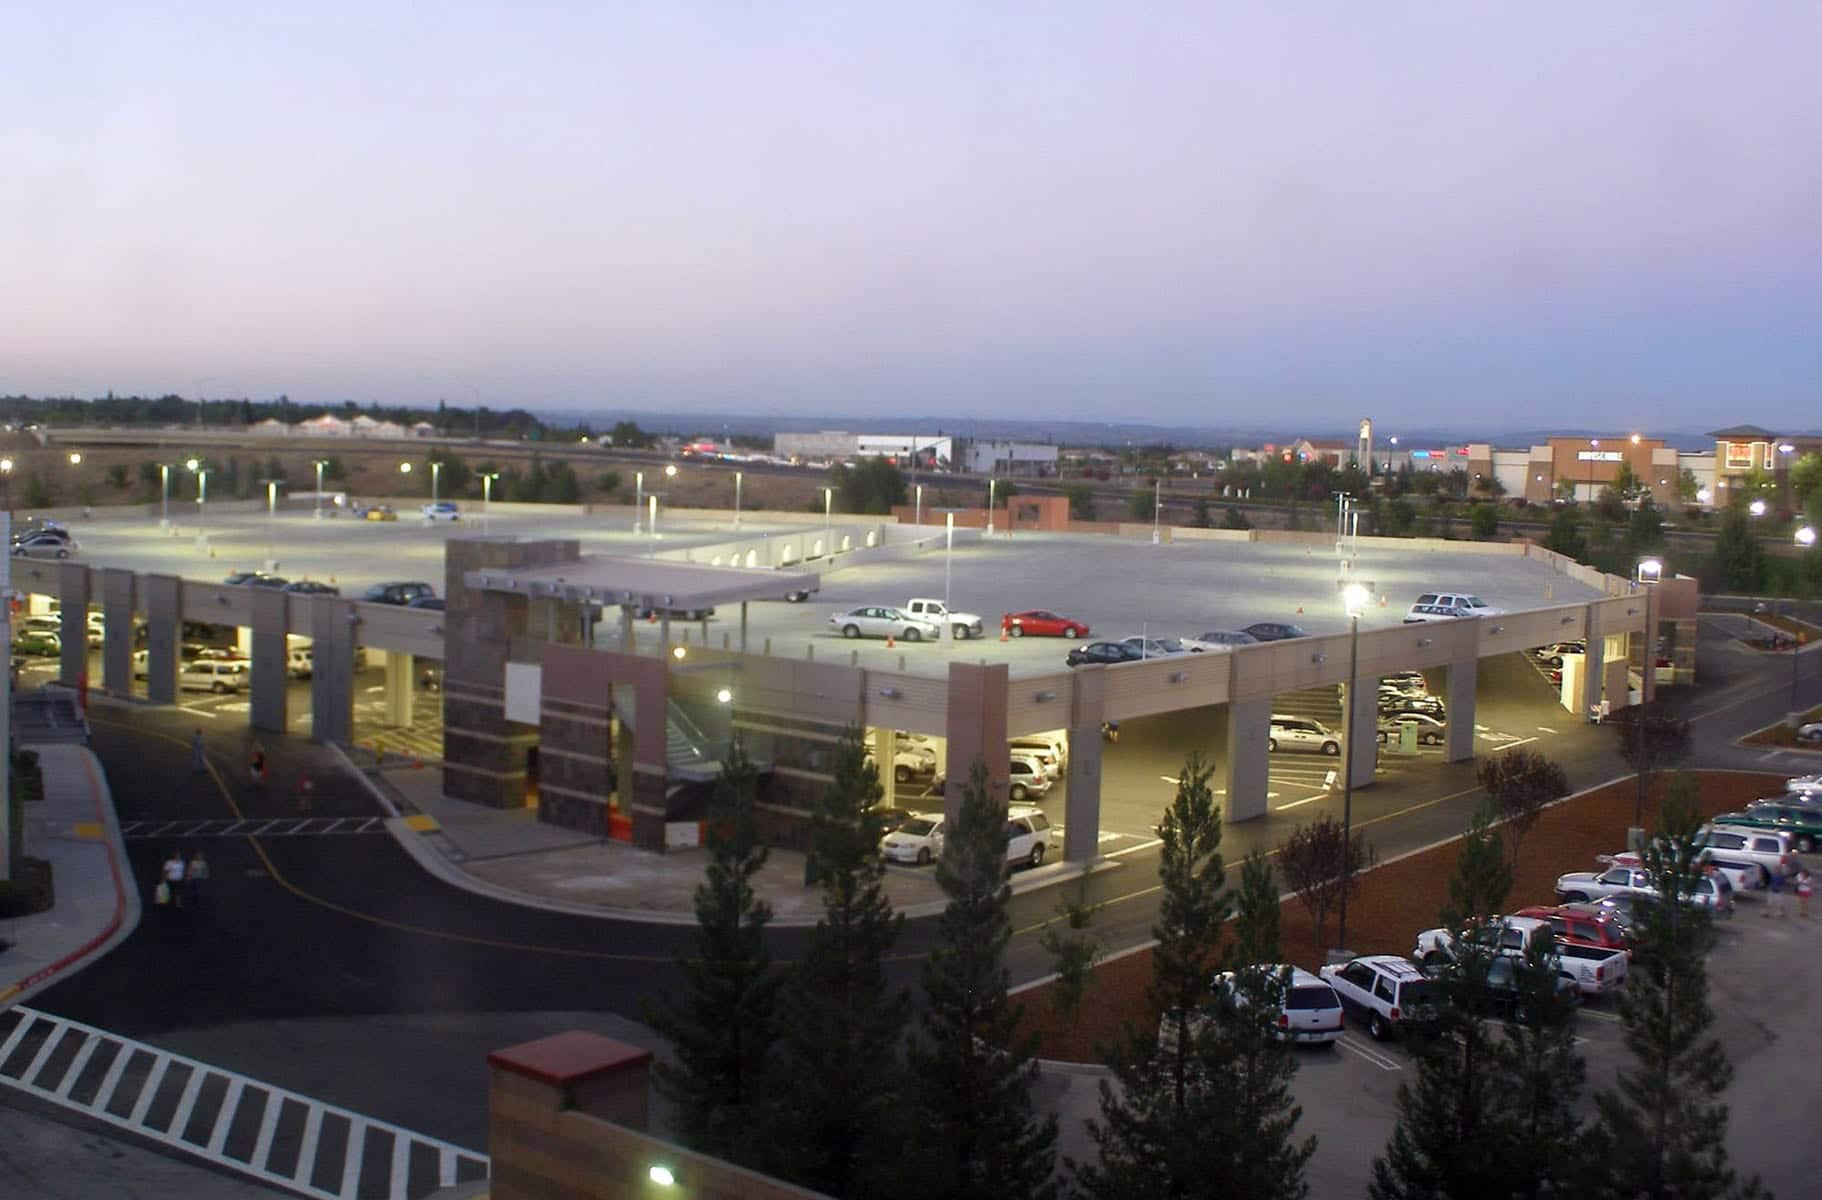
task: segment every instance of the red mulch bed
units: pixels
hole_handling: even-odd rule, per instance
[[[1740,739],[1743,743],[1768,746],[1795,747],[1799,746],[1795,734],[1795,728],[1789,724],[1781,722],[1756,731]],[[1798,721],[1798,725],[1822,720],[1822,705],[1805,712]]]
[[[1563,872],[1595,868],[1595,855],[1624,848],[1627,829],[1632,823],[1636,784],[1629,779],[1565,801],[1546,811],[1522,844],[1510,906],[1552,902],[1554,881]],[[1051,984],[1021,994],[1024,1030],[1038,1033],[1042,1058],[1079,1062],[1100,1062],[1098,1047],[1114,1043],[1125,1022],[1154,1026],[1158,1016],[1144,994],[1151,980],[1151,954],[1148,949],[1099,966],[1075,1022],[1063,1018],[1051,1003]],[[1447,884],[1455,866],[1459,843],[1453,842],[1365,872],[1350,908],[1349,939],[1355,952],[1409,954],[1418,931],[1435,926],[1447,898]],[[1784,776],[1739,772],[1699,771],[1700,807],[1704,815],[1733,810],[1781,789]],[[1325,961],[1325,948],[1319,945],[1303,903],[1291,898],[1281,908],[1281,945],[1288,960],[1313,971]],[[1668,777],[1661,774],[1646,796],[1645,827],[1654,827]],[[1237,882],[1237,864],[1229,863],[1229,884]],[[1330,914],[1328,933],[1333,938],[1336,918]]]

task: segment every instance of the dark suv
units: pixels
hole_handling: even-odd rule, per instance
[[[430,584],[422,582],[392,582],[373,585],[360,596],[360,600],[402,606],[408,605],[417,598],[435,596],[434,588]]]

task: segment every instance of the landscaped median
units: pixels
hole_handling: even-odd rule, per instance
[[[1595,868],[1595,855],[1624,849],[1637,795],[1636,780],[1628,777],[1567,798],[1544,811],[1520,847],[1511,896],[1512,908],[1555,902],[1553,884],[1561,873]],[[1072,1021],[1055,1011],[1050,983],[1021,993],[1024,1030],[1039,1033],[1043,1058],[1075,1062],[1100,1062],[1099,1047],[1113,1045],[1126,1021],[1142,1026],[1155,1025],[1158,1017],[1145,995],[1153,974],[1149,949],[1108,961],[1096,969],[1077,1017]],[[1348,940],[1355,953],[1410,954],[1418,931],[1434,927],[1447,900],[1447,884],[1456,864],[1459,842],[1454,840],[1380,865],[1362,874],[1358,893],[1350,904]],[[1745,772],[1693,771],[1700,785],[1699,809],[1706,816],[1742,808],[1752,800],[1782,792],[1785,775]],[[1287,960],[1315,971],[1324,961],[1326,948],[1318,943],[1304,905],[1293,897],[1281,905],[1281,942]],[[1643,823],[1654,828],[1670,775],[1659,774],[1647,794]],[[1238,884],[1239,863],[1228,860],[1228,885]],[[1328,934],[1334,938],[1334,918],[1331,914]]]
[[[1822,720],[1822,705],[1803,712],[1796,722],[1783,721],[1757,730],[1739,739],[1744,744],[1797,748],[1822,749],[1813,743],[1806,745],[1799,743],[1796,737],[1796,728]]]

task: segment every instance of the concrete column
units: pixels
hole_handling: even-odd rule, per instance
[[[1344,708],[1343,752],[1352,766],[1352,786],[1356,789],[1372,785],[1375,780],[1379,746],[1377,739],[1378,720],[1377,715],[1378,679],[1363,674],[1357,681],[1358,702],[1353,705],[1350,719],[1347,704],[1347,685],[1342,686]]]
[[[1604,659],[1604,641],[1598,629],[1598,611],[1592,603],[1585,610],[1586,645],[1587,651],[1584,661],[1578,719],[1586,721],[1601,699]]]
[[[748,649],[748,601],[742,600],[740,606],[739,648],[742,653],[746,653]]]
[[[289,597],[281,589],[251,588],[250,595],[252,619],[251,636],[250,724],[252,728],[275,733],[287,733],[287,626]]]
[[[311,738],[318,742],[348,744],[352,739],[354,653],[356,644],[355,607],[352,602],[326,597],[311,598],[310,628],[312,637]]]
[[[883,792],[882,807],[895,807],[897,785],[895,764],[897,740],[897,730],[877,727],[874,731],[874,753]]]
[[[102,570],[103,638],[103,682],[107,694],[118,697],[130,697],[133,687],[132,669],[135,574],[130,569],[106,568]]]
[[[1068,734],[1067,796],[1064,817],[1064,859],[1068,862],[1086,864],[1098,859],[1103,741],[1102,726],[1105,721],[1105,666],[1078,667]]]
[[[634,616],[634,611],[631,605],[621,605],[621,642],[620,649],[622,653],[633,653],[635,649]]]
[[[402,729],[411,727],[413,714],[413,677],[415,666],[414,656],[400,651],[387,651],[384,681],[385,723]]]
[[[87,614],[90,597],[90,570],[86,564],[63,561],[56,564],[59,581],[61,628],[60,682],[71,687],[79,686],[84,680],[88,671]]]
[[[142,601],[147,620],[147,699],[154,704],[174,704],[177,698],[176,682],[181,631],[181,581],[176,576],[149,574],[141,578]]]
[[[1447,725],[1445,737],[1445,762],[1471,761],[1475,754],[1476,702],[1478,658],[1469,657],[1450,664],[1446,669],[1446,687]]]
[[[1004,810],[1008,803],[1009,771],[1008,715],[1009,703],[1009,668],[1007,664],[950,662],[948,676],[946,789],[944,807],[946,821],[957,820],[963,791],[970,781],[973,764],[979,759],[986,764],[989,797]]]
[[[1264,816],[1268,811],[1269,769],[1269,753],[1267,749],[1273,698],[1269,695],[1233,700],[1228,703],[1225,772],[1227,821],[1234,822],[1249,820]]]

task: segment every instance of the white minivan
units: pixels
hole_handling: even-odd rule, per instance
[[[1497,616],[1503,611],[1489,605],[1478,596],[1467,593],[1436,592],[1420,594],[1407,612],[1404,623],[1419,623],[1470,617]]]
[[[249,665],[245,660],[196,659],[183,662],[178,674],[178,687],[183,690],[207,691],[215,693],[238,693],[248,685]]]

